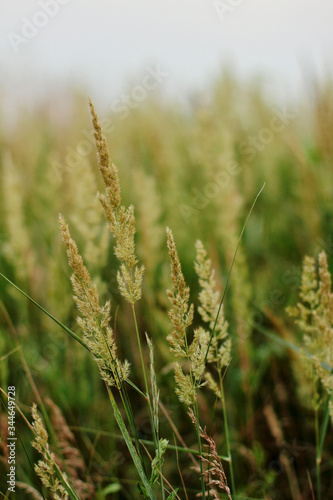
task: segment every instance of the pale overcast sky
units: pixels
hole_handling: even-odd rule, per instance
[[[210,82],[223,66],[229,63],[243,77],[260,74],[266,77],[267,85],[280,89],[298,89],[302,87],[302,73],[307,66],[319,76],[333,71],[333,0],[75,0],[0,0],[0,66],[0,91],[13,101],[19,101],[24,97],[46,92],[47,85],[60,86],[68,82],[83,86],[84,91],[108,104],[120,93],[128,80],[134,81],[147,65],[159,65],[170,75],[161,82],[161,89],[178,97],[188,90],[195,90]]]

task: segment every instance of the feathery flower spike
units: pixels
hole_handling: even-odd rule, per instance
[[[228,487],[227,480],[221,460],[218,455],[216,444],[213,438],[208,435],[205,427],[204,431],[200,426],[199,429],[200,436],[205,440],[209,449],[208,456],[199,456],[200,460],[208,465],[208,467],[203,474],[206,483],[211,488],[209,492],[213,499],[220,500],[216,488],[224,491],[228,495],[228,500],[232,500],[230,488]],[[196,419],[192,410],[189,410],[189,415],[196,428],[197,426]]]
[[[296,307],[290,308],[286,308],[290,315],[296,318],[296,322],[304,333],[304,342],[307,350],[311,353],[315,380],[320,380],[329,395],[333,395],[333,374],[324,367],[325,363],[328,367],[333,367],[333,294],[331,290],[331,276],[328,269],[326,253],[323,251],[319,254],[318,261],[318,274],[316,270],[316,262],[314,258],[306,256],[304,260],[300,294],[301,301]],[[331,397],[330,406],[330,415],[333,423],[333,403]],[[309,364],[309,358],[304,355],[304,359],[307,365]]]
[[[201,241],[199,239],[196,243],[196,250],[195,271],[199,278],[199,282],[201,289],[199,296],[200,305],[198,311],[203,321],[208,324],[210,331],[213,330],[220,303],[220,294],[216,289],[215,272],[212,266],[211,259],[207,258],[207,253]],[[230,363],[231,355],[231,341],[228,335],[228,324],[225,320],[222,307],[218,318],[207,358],[208,362],[217,362],[218,369],[221,369]]]
[[[120,292],[132,305],[141,298],[142,290],[142,282],[144,270],[144,266],[137,267],[138,260],[135,254],[135,244],[134,240],[135,230],[135,223],[134,208],[132,205],[127,208],[121,205],[121,197],[119,180],[117,167],[111,162],[107,142],[104,134],[102,130],[102,126],[98,118],[91,99],[89,100],[97,152],[99,169],[105,186],[105,194],[97,194],[103,208],[109,229],[116,239],[115,253],[121,264],[120,269],[117,274],[117,279]]]
[[[66,500],[69,498],[66,490],[57,476],[57,468],[55,460],[55,456],[50,450],[48,442],[48,435],[42,419],[38,413],[36,404],[34,403],[32,407],[32,413],[33,421],[32,426],[35,433],[35,438],[31,445],[42,455],[43,460],[39,460],[37,464],[35,464],[35,472],[40,477],[42,484],[54,494],[53,497],[62,500]],[[62,473],[63,478],[67,483],[66,473]]]
[[[118,359],[116,346],[112,328],[110,327],[111,313],[111,305],[109,301],[102,307],[100,305],[98,292],[96,286],[92,284],[91,278],[75,243],[70,234],[69,228],[62,216],[59,216],[60,225],[63,240],[67,248],[67,253],[69,264],[73,271],[71,278],[72,285],[74,293],[74,299],[82,316],[76,319],[83,333],[83,337],[92,354],[99,367],[102,379],[106,381],[109,386],[116,386],[120,390],[121,383],[129,376],[129,363],[126,361],[122,362]]]
[[[175,363],[175,380],[177,385],[176,392],[181,402],[189,406],[195,403],[197,390],[200,386],[200,381],[205,369],[205,357],[209,340],[209,333],[201,327],[194,330],[194,336],[191,344],[189,345],[187,339],[187,328],[192,325],[193,320],[194,308],[193,304],[189,305],[190,290],[186,283],[183,275],[172,232],[168,227],[167,230],[167,242],[171,265],[171,278],[173,286],[173,290],[167,290],[167,295],[172,307],[168,313],[170,319],[173,327],[173,330],[167,338],[171,347],[171,351],[177,358],[187,358],[189,365],[190,374],[184,374],[180,363]]]

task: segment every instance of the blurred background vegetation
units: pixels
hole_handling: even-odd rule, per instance
[[[240,231],[257,191],[267,183],[248,224],[237,258],[225,302],[225,312],[233,342],[233,358],[225,377],[227,402],[238,492],[249,498],[285,499],[312,498],[311,481],[315,483],[315,448],[312,387],[307,381],[299,356],[267,335],[273,334],[298,346],[302,336],[287,316],[285,307],[296,302],[304,255],[316,255],[324,248],[332,265],[333,244],[333,142],[333,95],[331,82],[310,84],[307,100],[282,105],[265,97],[259,82],[243,85],[226,72],[205,93],[193,95],[186,105],[153,97],[142,102],[123,119],[103,109],[98,109],[100,119],[108,119],[106,133],[114,163],[118,166],[124,203],[134,203],[137,222],[137,253],[146,268],[143,297],[138,305],[139,331],[149,333],[155,344],[156,369],[163,404],[188,446],[195,446],[194,436],[184,411],[174,393],[171,356],[165,339],[170,330],[165,291],[170,285],[165,225],[172,228],[186,279],[191,288],[191,300],[197,305],[198,285],[193,268],[195,239],[200,238],[206,245],[216,270],[219,287],[223,289]],[[134,329],[129,307],[121,298],[116,283],[117,263],[96,194],[100,184],[86,96],[78,92],[65,96],[66,114],[54,112],[61,103],[59,96],[45,101],[38,110],[23,112],[10,130],[0,123],[0,271],[63,323],[78,331],[69,278],[70,273],[58,227],[59,211],[66,217],[87,266],[105,296],[111,298],[118,349],[132,364],[133,380],[141,386]],[[29,419],[29,405],[39,396],[58,405],[72,430],[87,470],[77,472],[81,478],[89,476],[101,498],[135,498],[135,473],[122,440],[100,432],[119,434],[96,366],[88,353],[5,281],[0,281],[0,386],[16,385],[18,404]],[[29,462],[37,459],[29,444],[32,434],[18,414],[17,427],[22,442],[17,443],[17,480],[41,488]],[[332,463],[333,438],[328,434],[322,466],[323,499],[333,498]],[[133,403],[141,438],[151,440],[149,418],[134,394]],[[6,411],[1,407],[2,448],[0,490],[6,492]],[[222,454],[226,452],[221,412],[218,407],[211,431]],[[173,484],[182,487],[174,453],[170,451],[164,472]],[[214,399],[204,390],[199,401],[203,424],[209,424]],[[186,454],[179,454],[179,464],[187,485],[195,477]],[[173,434],[167,419],[162,417],[162,433],[173,443]],[[26,498],[29,493],[21,491],[16,498]],[[188,489],[189,498],[194,498],[194,490]]]

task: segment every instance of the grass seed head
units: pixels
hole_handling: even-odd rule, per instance
[[[102,130],[102,126],[98,118],[91,99],[89,101],[95,138],[98,160],[99,169],[105,186],[105,193],[98,195],[101,204],[110,230],[113,235],[116,239],[115,254],[121,263],[120,269],[117,275],[118,286],[121,294],[129,302],[133,305],[141,298],[142,292],[142,280],[145,266],[137,267],[138,260],[135,253],[135,239],[134,239],[136,228],[134,209],[132,205],[127,208],[121,205],[120,187],[117,167],[111,163],[107,142]]]
[[[74,299],[82,316],[77,319],[78,324],[83,332],[83,337],[87,345],[99,367],[102,379],[107,382],[108,385],[120,388],[122,381],[128,377],[130,364],[126,361],[122,363],[118,358],[117,351],[112,328],[110,327],[111,315],[111,305],[109,301],[101,308],[97,287],[93,284],[89,273],[84,265],[83,260],[79,253],[78,248],[75,242],[72,238],[67,224],[61,216],[59,217],[63,240],[67,248],[67,252],[69,263],[73,271],[71,279],[74,294]]]

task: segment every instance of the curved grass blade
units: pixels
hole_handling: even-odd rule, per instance
[[[137,392],[142,396],[144,397],[147,402],[148,400],[147,395],[146,395],[131,381],[127,378],[125,380],[126,384],[127,383]]]
[[[106,385],[109,396],[110,401],[112,406],[115,418],[125,441],[128,449],[131,455],[132,459],[149,497],[151,500],[155,500],[155,496],[153,492],[149,481],[144,471],[139,457],[134,446],[131,438],[128,433],[126,426],[119,410],[116,402],[112,393],[111,389]]]
[[[208,355],[212,340],[213,339],[217,323],[226,293],[228,286],[231,274],[237,254],[244,232],[255,205],[257,201],[265,186],[265,182],[259,191],[256,196],[249,211],[243,226],[237,243],[233,257],[227,277],[225,285],[219,306],[217,314],[215,320],[214,326],[212,331],[210,337],[206,352],[204,363],[206,363]]]
[[[286,348],[293,351],[299,355],[305,354],[304,355],[311,360],[313,360],[313,355],[305,349],[298,346],[273,333],[266,328],[259,325],[256,325],[255,327],[257,331],[261,333]],[[333,368],[326,363],[321,362],[321,367],[330,372],[333,372]]]
[[[24,296],[37,307],[45,314],[51,319],[67,333],[77,341],[90,352],[89,348],[88,347],[83,340],[65,325],[58,320],[33,299],[26,293],[4,275],[0,272],[0,276],[4,279]]]
[[[320,439],[318,449],[318,458],[320,462],[322,457],[322,452],[325,439],[328,425],[329,424],[330,410],[330,403],[331,397],[330,393],[327,397],[327,399],[325,407],[324,416],[321,429],[320,435]]]
[[[122,440],[123,436],[119,434],[107,431],[103,431],[96,429],[91,428],[82,426],[70,426],[70,430],[77,430],[88,433],[102,435],[100,436],[105,436],[110,437],[114,439]],[[196,449],[190,448],[186,448],[181,446],[177,446],[168,444],[166,447],[169,450],[177,451],[182,452],[189,453],[198,456],[200,452]],[[140,443],[150,446],[154,447],[154,442],[150,440],[140,439]],[[220,459],[226,462],[230,462],[229,457],[221,455],[218,455]],[[209,456],[209,452],[203,452],[202,455],[205,456]],[[134,442],[134,438],[130,437],[131,441]]]

